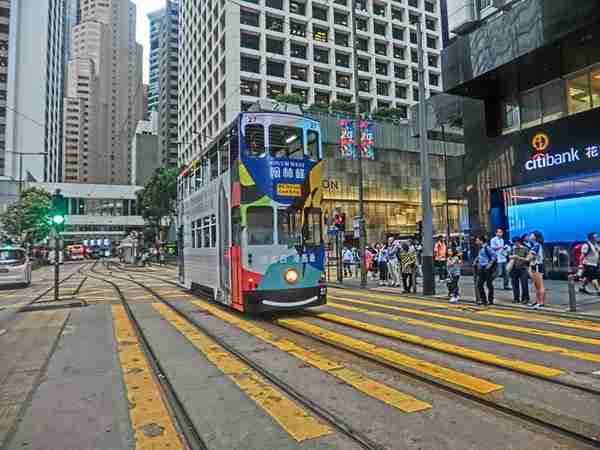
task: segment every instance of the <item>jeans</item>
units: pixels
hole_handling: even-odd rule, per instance
[[[507,262],[500,262],[497,264],[497,268],[496,272],[495,277],[502,277],[503,279],[503,285],[504,289],[508,289],[509,287],[509,275],[506,269],[507,267]]]
[[[388,267],[388,271],[390,275],[390,277],[392,281],[395,285],[399,285],[400,283],[400,266],[398,261],[396,258],[392,258],[387,262]]]
[[[380,261],[378,264],[380,279],[381,282],[386,282],[387,280],[387,263],[384,261]]]
[[[480,302],[487,303],[493,303],[494,299],[494,290],[493,281],[494,277],[493,268],[492,270],[480,267],[477,279],[477,285],[476,287],[479,293]],[[484,284],[487,288],[488,292],[487,296],[484,288]]]
[[[513,294],[513,299],[515,303],[521,302],[524,303],[528,303],[530,299],[529,294],[529,290],[528,281],[529,277],[527,268],[525,266],[520,268],[513,268],[510,274],[512,282]]]

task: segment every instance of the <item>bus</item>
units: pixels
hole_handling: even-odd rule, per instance
[[[324,271],[325,249],[323,240],[322,188],[323,167],[320,122],[304,116],[299,107],[262,100],[246,112],[241,113],[209,146],[180,173],[178,187],[180,256],[179,282],[186,288],[199,291],[217,301],[240,311],[256,313],[316,306],[326,303],[326,291]]]
[[[86,248],[82,245],[78,244],[74,244],[72,245],[68,245],[66,249],[67,251],[67,255],[68,259],[73,261],[78,260],[82,260],[85,258],[86,254]]]

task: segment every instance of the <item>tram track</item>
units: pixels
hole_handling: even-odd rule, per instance
[[[528,423],[556,433],[579,442],[600,448],[600,435],[576,431],[576,425],[570,426],[568,421],[561,424],[554,420],[557,417],[550,414],[543,418],[544,414],[540,414],[500,402],[497,396],[469,392],[402,369],[397,365],[383,359],[353,349],[329,339],[325,339],[321,336],[295,327],[285,326],[279,320],[280,314],[276,314],[268,322],[277,327],[309,339],[318,341],[330,347],[350,353],[400,372],[404,375],[459,396],[486,408],[490,408],[496,412],[516,418]],[[599,389],[547,377],[541,377],[526,373],[506,367],[500,368],[516,374],[528,376],[535,380],[559,387],[573,389],[590,395],[599,396]],[[157,280],[173,286],[179,286],[178,284],[169,280],[122,267],[114,266],[120,272],[128,276],[133,281],[141,286],[143,283],[133,277],[138,277]],[[291,317],[300,319],[307,318],[314,318],[326,322],[318,317],[318,313],[308,311],[304,317],[295,315]],[[180,311],[177,307],[170,304],[167,300],[162,300],[181,315],[186,316],[185,312]],[[380,334],[365,331],[368,335],[381,336]],[[152,288],[144,287],[150,292],[155,293]],[[194,323],[195,319],[185,318]],[[491,367],[495,364],[486,364]],[[129,272],[135,272],[134,276]]]

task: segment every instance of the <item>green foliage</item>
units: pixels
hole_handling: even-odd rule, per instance
[[[355,107],[354,103],[347,102],[340,100],[336,100],[332,102],[331,103],[331,110],[335,112],[337,112],[354,113]]]
[[[281,103],[285,103],[297,105],[302,105],[306,102],[304,102],[304,98],[302,95],[298,94],[284,94],[276,96],[274,100]]]
[[[49,216],[51,207],[51,195],[43,189],[35,188],[31,188],[22,192],[21,198],[16,202],[8,206],[7,211],[0,216],[0,222],[8,235],[28,243],[33,243],[41,241],[48,237],[50,230]]]
[[[137,193],[137,201],[138,209],[143,218],[157,230],[162,230],[164,219],[168,222],[167,229],[176,213],[177,187],[177,179],[179,171],[177,168],[162,168],[157,170],[145,187]]]
[[[401,110],[397,108],[380,108],[375,111],[372,115],[374,120],[385,121],[396,121],[405,118],[401,114]]]
[[[322,113],[328,113],[329,111],[329,105],[326,103],[316,103],[309,106],[309,112]]]

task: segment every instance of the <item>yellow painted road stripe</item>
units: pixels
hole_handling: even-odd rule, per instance
[[[600,323],[595,323],[586,321],[559,319],[551,316],[537,316],[533,314],[522,314],[514,312],[490,310],[486,311],[481,311],[476,314],[479,315],[502,318],[547,324],[587,331],[600,332]]]
[[[431,408],[431,405],[358,373],[344,367],[342,363],[334,361],[311,350],[306,349],[287,339],[278,338],[268,331],[221,309],[209,304],[199,301],[193,301],[192,303],[219,318],[238,327],[244,331],[309,364],[342,380],[365,394],[407,413],[417,412]]]
[[[161,396],[159,388],[151,374],[149,363],[145,357],[131,323],[122,305],[113,305],[112,311],[119,358],[123,374],[123,378],[126,388],[129,407],[129,415],[134,432],[135,450],[158,449],[182,450],[185,448],[176,431],[174,424],[167,408]]]
[[[329,298],[353,303],[369,305],[416,315],[442,319],[450,321],[458,322],[480,326],[533,335],[591,345],[600,345],[600,339],[596,339],[559,333],[549,331],[525,327],[478,320],[444,314],[418,310],[410,308],[406,308],[383,304],[370,302],[342,297],[329,296]]]
[[[401,332],[393,329],[358,321],[353,319],[328,313],[315,313],[314,315],[318,318],[368,332],[410,343],[481,362],[511,369],[519,372],[548,378],[558,376],[565,373],[558,369],[533,364],[518,360],[502,358],[494,354],[451,344],[436,340],[426,338]]]
[[[328,288],[328,293],[330,294],[343,296],[354,295],[359,297],[365,297],[374,299],[389,300],[399,303],[430,307],[437,307],[450,310],[456,309],[457,310],[463,310],[467,307],[476,310],[483,310],[485,309],[475,305],[453,304],[446,302],[442,302],[431,300],[420,300],[412,297],[408,297],[401,295],[385,294],[377,292],[363,291],[358,292],[347,289]]]
[[[206,356],[209,360],[276,421],[297,441],[301,441],[320,437],[331,433],[330,427],[320,423],[311,415],[286,396],[279,392],[258,374],[199,331],[165,305],[153,302],[153,307],[193,345]]]
[[[548,353],[553,353],[560,356],[600,363],[600,355],[591,353],[568,349],[556,346],[544,344],[480,332],[460,328],[401,316],[362,308],[358,308],[333,302],[328,302],[328,306],[349,311],[358,312],[375,317],[380,317],[409,324],[452,333],[480,339]]]
[[[311,336],[335,346],[340,347],[361,355],[366,356],[408,372],[419,375],[470,393],[474,393],[482,395],[497,391],[504,387],[490,382],[486,380],[456,371],[385,348],[316,326],[304,321],[293,319],[275,319],[274,323],[300,333]]]

